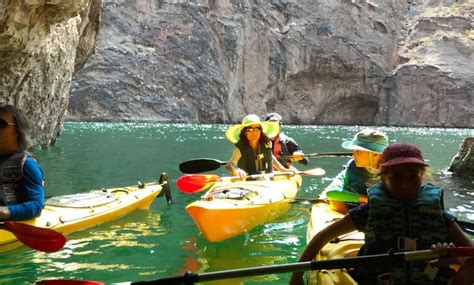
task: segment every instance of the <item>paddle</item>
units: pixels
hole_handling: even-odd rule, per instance
[[[66,242],[66,238],[62,234],[51,229],[41,228],[26,224],[6,221],[0,224],[0,229],[2,229],[10,232],[21,242],[25,245],[33,249],[46,252],[55,252],[63,248]]]
[[[351,152],[323,152],[319,153],[314,153],[306,154],[303,156],[309,158],[328,157],[348,157],[352,156],[353,153]],[[291,156],[280,156],[279,158],[287,159],[291,159],[293,157]]]
[[[196,159],[185,161],[179,164],[180,171],[187,174],[191,174],[205,172],[215,170],[222,166],[227,164],[227,162],[209,158],[200,158]],[[306,154],[305,157],[313,158],[316,157],[349,156],[353,154],[350,152],[322,152],[318,153]],[[291,159],[291,156],[283,156],[279,158]]]
[[[331,200],[344,202],[361,203],[367,203],[368,199],[367,195],[364,195],[357,193],[344,190],[342,191],[336,190],[333,190],[326,192],[326,197]]]
[[[213,184],[217,182],[223,180],[218,175],[210,174],[187,174],[179,178],[176,183],[178,188],[183,192],[189,194],[197,193],[202,191],[209,187]],[[306,171],[284,172],[280,173],[280,172],[265,174],[260,174],[247,176],[247,180],[264,177],[284,176],[289,175],[305,175],[320,176],[325,174],[324,170],[320,168],[313,168],[315,169],[304,170]],[[235,177],[230,177],[231,181],[238,181],[242,179],[237,176],[233,176]]]
[[[466,247],[460,247],[456,248],[447,248],[442,250],[438,253],[428,250],[413,251],[363,256],[350,257],[338,259],[315,261],[300,262],[277,265],[262,266],[203,273],[186,272],[183,276],[170,277],[147,281],[127,282],[113,283],[124,285],[129,284],[136,285],[149,284],[147,285],[172,284],[192,284],[199,282],[246,277],[270,274],[292,272],[297,272],[313,270],[350,268],[368,264],[402,262],[428,260],[433,260],[442,257],[449,257],[474,256],[474,248]],[[59,279],[53,280],[45,280],[37,282],[36,284],[46,285],[65,284],[71,285],[90,284],[104,284],[96,281],[72,280],[64,280],[68,283],[58,283]]]
[[[38,285],[103,285],[106,283],[96,281],[80,280],[60,279],[48,279],[50,280],[45,280],[39,281],[34,284]]]
[[[191,174],[198,173],[215,170],[219,168],[221,166],[227,164],[227,162],[221,161],[216,159],[204,158],[200,158],[196,159],[190,160],[180,163],[179,166],[180,171],[184,173]]]
[[[442,257],[474,256],[474,248],[467,248],[460,247],[456,248],[450,248],[444,249],[442,255],[429,250],[372,255],[366,256],[349,257],[340,259],[301,262],[277,265],[263,266],[213,272],[205,273],[198,273],[188,272],[181,276],[171,277],[147,281],[131,282],[129,283],[125,282],[119,284],[193,284],[197,282],[236,278],[270,274],[290,272],[296,272],[312,270],[349,268],[367,264],[384,263],[390,263],[402,261],[410,261],[431,260]]]

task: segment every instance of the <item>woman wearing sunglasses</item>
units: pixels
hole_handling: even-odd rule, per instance
[[[0,220],[27,220],[39,216],[44,205],[43,173],[39,165],[33,155],[26,150],[33,144],[30,137],[30,124],[24,113],[19,109],[11,105],[0,105]]]
[[[243,179],[248,175],[272,172],[273,167],[282,172],[290,171],[283,166],[272,154],[272,145],[269,137],[275,137],[279,132],[279,122],[262,122],[257,115],[251,114],[243,118],[241,124],[231,126],[226,132],[226,137],[236,146],[229,161],[226,166],[227,171],[232,175],[241,177]]]

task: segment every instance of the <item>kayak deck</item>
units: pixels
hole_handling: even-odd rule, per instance
[[[233,182],[228,179],[224,179],[213,186],[201,199],[190,204],[186,207],[186,211],[190,214],[196,225],[205,238],[211,242],[219,242],[249,231],[258,226],[275,219],[290,209],[289,202],[293,200],[297,193],[301,184],[301,176],[294,176],[292,177],[275,177],[271,180],[241,181]]]
[[[154,182],[135,186],[105,189],[92,191],[88,193],[83,193],[54,197],[45,201],[45,206],[40,216],[34,219],[20,222],[38,227],[53,229],[63,234],[67,234],[120,218],[138,209],[148,209],[153,201],[164,189],[169,193],[168,181],[162,183]],[[8,251],[16,248],[22,245],[11,232],[0,230],[0,252]]]
[[[316,261],[334,259],[357,256],[359,250],[364,243],[364,234],[361,232],[355,231],[340,237],[339,238],[325,245],[315,258]],[[307,241],[309,242],[314,235],[332,223],[342,218],[345,214],[332,210],[328,203],[320,202],[313,205],[307,231]],[[346,269],[332,269],[328,270],[308,271],[308,284],[358,284],[349,274]]]

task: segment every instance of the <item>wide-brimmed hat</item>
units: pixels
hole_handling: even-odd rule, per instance
[[[244,117],[241,124],[234,125],[228,128],[226,132],[226,137],[233,143],[237,143],[240,139],[240,134],[242,129],[249,126],[254,125],[260,125],[264,134],[270,138],[274,137],[279,134],[280,127],[278,122],[269,121],[267,122],[262,122],[258,116],[254,114],[251,114]]]
[[[391,166],[401,164],[405,164],[409,163],[414,164],[419,164],[428,166],[423,157],[420,150],[413,144],[403,143],[390,144],[383,152],[380,162],[381,166]]]
[[[388,146],[388,138],[386,134],[382,132],[372,129],[363,129],[355,135],[351,141],[347,141],[343,142],[342,147],[346,149],[353,150],[360,150],[369,151],[377,153],[382,153],[384,149]]]

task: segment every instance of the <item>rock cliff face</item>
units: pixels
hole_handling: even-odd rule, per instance
[[[264,114],[275,111],[283,115],[286,122],[297,124],[339,124],[441,126],[472,127],[474,118],[473,97],[473,35],[472,30],[474,3],[467,1],[383,1],[351,0],[327,1],[282,0],[242,1],[235,0],[155,1],[103,1],[102,20],[95,53],[73,79],[68,118],[74,120],[145,120],[196,122],[237,122],[247,113]]]
[[[93,50],[99,17],[100,1],[88,0],[38,1],[0,1],[0,103],[16,105],[24,110],[35,125],[34,130],[35,144],[40,145],[47,145],[54,141],[60,129],[68,105],[70,84],[75,66],[81,66],[87,57]]]

